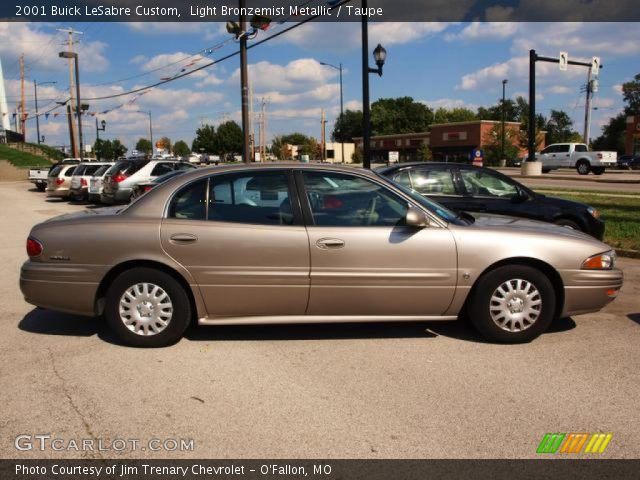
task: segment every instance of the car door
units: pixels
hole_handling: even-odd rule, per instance
[[[302,223],[299,207],[293,190],[291,177],[286,170],[254,171],[249,172],[220,174],[188,184],[176,193],[170,203],[161,227],[161,243],[166,252],[189,270],[202,294],[209,318],[235,316],[303,315],[308,302],[310,264],[307,232]]]
[[[544,215],[535,199],[528,195],[525,189],[515,181],[490,169],[460,168],[460,179],[469,199],[469,206],[467,210],[471,212],[481,212],[537,219],[543,219]]]
[[[555,164],[563,168],[568,168],[572,166],[570,148],[570,144],[560,144],[556,146],[556,150],[554,154],[556,158]]]
[[[447,309],[452,299],[456,286],[457,257],[454,239],[448,229],[436,225],[420,229],[405,226],[404,222],[409,203],[382,183],[360,175],[333,171],[304,169],[296,174],[308,232],[311,264],[311,284],[307,315],[375,316],[380,317],[442,315]]]

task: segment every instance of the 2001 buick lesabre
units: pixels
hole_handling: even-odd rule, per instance
[[[26,301],[40,307],[89,316],[104,315],[111,327],[127,344],[138,346],[164,346],[178,341],[192,320],[209,325],[269,323],[449,320],[465,315],[488,340],[510,343],[530,341],[545,331],[555,318],[600,310],[616,296],[622,284],[622,272],[615,267],[615,253],[608,245],[569,228],[509,217],[459,215],[370,171],[334,166],[274,164],[267,166],[233,166],[202,169],[182,175],[154,189],[123,210],[110,209],[66,215],[34,226],[27,241],[28,260],[22,267],[20,285]]]

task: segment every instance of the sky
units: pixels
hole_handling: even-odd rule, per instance
[[[69,72],[67,61],[57,57],[68,37],[56,29],[70,27],[83,33],[77,36],[83,101],[96,116],[84,116],[85,145],[96,140],[95,117],[108,123],[100,138],[118,138],[131,150],[139,137],[149,138],[148,112],[152,112],[154,140],[162,136],[191,143],[199,126],[231,119],[240,122],[241,95],[238,56],[139,94],[101,100],[95,98],[142,88],[237,51],[238,46],[220,23],[78,23],[67,25],[51,23],[0,23],[0,59],[3,65],[9,108],[12,113],[20,96],[19,56],[24,53],[25,65],[27,112],[34,113],[34,82],[58,82],[38,87],[39,112],[51,111],[49,117],[40,116],[40,130],[48,145],[69,145],[66,116],[54,117],[56,102],[68,98]],[[593,56],[601,57],[600,87],[594,98],[591,137],[598,137],[602,126],[623,109],[621,85],[640,72],[640,24],[627,23],[386,23],[369,24],[369,49],[381,43],[388,52],[383,76],[370,75],[371,100],[408,95],[432,108],[492,106],[502,97],[502,80],[507,78],[506,97],[528,96],[528,50],[534,48],[540,55],[556,57],[562,49],[573,60],[590,61]],[[325,109],[330,133],[339,110],[339,71],[319,63],[342,64],[345,108],[361,109],[362,95],[360,24],[313,22],[301,26],[248,51],[249,71],[255,114],[265,101],[268,136],[297,132],[320,138],[321,110]],[[583,132],[585,95],[579,91],[586,82],[587,68],[571,67],[562,73],[557,64],[537,63],[537,111],[548,117],[551,109],[563,109],[573,118],[575,131]],[[249,46],[293,24],[275,25],[249,41]],[[27,140],[36,141],[35,119],[27,120]]]

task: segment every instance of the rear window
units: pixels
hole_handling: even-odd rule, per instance
[[[586,145],[582,144],[576,144],[575,147],[574,151],[577,152],[587,152],[588,150]]]
[[[119,161],[110,168],[106,174],[111,175],[123,174],[129,176],[137,172],[149,162],[146,161]]]
[[[173,171],[175,168],[174,169],[175,164],[173,163],[159,163],[154,166],[154,167],[150,175],[153,176],[160,176]]]
[[[104,166],[100,166],[93,174],[95,176],[101,176],[112,166],[108,165],[102,165]]]
[[[52,168],[49,173],[49,176],[58,176],[63,167],[62,165],[59,165]]]

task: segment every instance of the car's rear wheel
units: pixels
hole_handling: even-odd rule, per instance
[[[590,164],[588,161],[584,160],[580,160],[576,165],[576,169],[579,175],[588,175],[591,169]]]
[[[45,191],[47,186],[48,185],[40,183],[36,184],[37,191],[43,192]]]
[[[595,175],[602,175],[605,171],[605,167],[594,167],[593,166],[592,171],[594,174]]]
[[[521,265],[505,265],[487,273],[479,279],[468,307],[468,315],[475,328],[488,340],[503,343],[524,343],[535,339],[547,329],[553,319],[556,297],[552,284],[542,272],[532,267]]]
[[[542,168],[542,174],[543,172],[545,174],[550,173],[551,169],[547,168]]]
[[[112,330],[128,345],[140,347],[160,347],[170,345],[178,341],[188,326],[191,316],[191,310],[188,296],[181,284],[168,274],[154,269],[145,267],[128,270],[119,275],[110,286],[106,296],[105,315]]]

